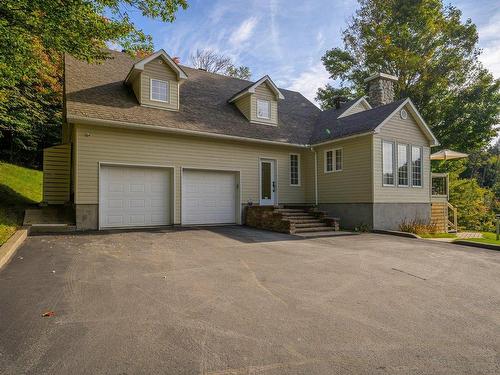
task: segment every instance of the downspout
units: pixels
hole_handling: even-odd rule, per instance
[[[315,163],[314,167],[315,175],[314,182],[315,200],[315,205],[317,208],[318,204],[318,176],[317,157],[317,152],[312,146],[310,150],[314,152],[314,163]]]

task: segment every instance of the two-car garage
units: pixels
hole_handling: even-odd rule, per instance
[[[149,227],[177,224],[176,219],[176,183],[174,167],[136,166],[113,164],[101,164],[99,175],[99,227],[103,229],[114,228]],[[238,222],[239,210],[239,176],[238,172],[180,168],[180,224],[185,225],[202,225],[233,224]]]

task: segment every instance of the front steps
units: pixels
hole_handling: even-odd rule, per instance
[[[327,234],[332,232],[339,231],[339,224],[340,220],[337,218],[331,218],[327,216],[327,213],[319,211],[309,207],[301,208],[262,206],[249,206],[246,212],[246,225],[253,227],[275,231],[284,233],[301,235],[321,233],[322,234]]]

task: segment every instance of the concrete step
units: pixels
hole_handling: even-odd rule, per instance
[[[33,224],[25,227],[29,227],[29,232],[32,233],[65,233],[72,232],[76,231],[76,225],[60,224]]]
[[[303,212],[277,212],[284,216],[314,216],[309,213]]]
[[[292,219],[286,218],[290,221],[295,224],[300,224],[317,223],[321,223],[322,221],[318,220],[320,219],[312,218],[308,218]]]
[[[301,228],[296,228],[295,233],[318,232],[324,232],[331,231],[335,231],[333,227],[329,227],[325,225],[326,226],[320,226]]]
[[[327,224],[317,220],[317,221],[306,223],[295,223],[295,227],[298,228],[306,228],[323,227],[327,227]]]
[[[308,212],[302,209],[292,209],[284,208],[274,209],[275,212],[286,213],[292,213],[296,212],[301,213]]]

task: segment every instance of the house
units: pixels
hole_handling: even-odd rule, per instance
[[[65,60],[65,90],[63,144],[47,150],[47,173],[52,170],[52,160],[66,160],[59,179],[49,177],[45,186],[48,203],[64,203],[68,201],[74,204],[78,230],[166,225],[243,224],[246,206],[315,206],[340,220],[343,227],[350,228],[362,225],[377,229],[397,229],[402,221],[414,219],[431,220],[431,193],[430,148],[439,143],[410,99],[394,100],[394,76],[378,73],[366,79],[369,96],[346,102],[339,101],[334,109],[322,111],[299,93],[277,87],[269,76],[250,82],[180,65],[161,49],[143,60],[135,60],[126,54],[110,50],[111,58],[103,63],[91,65],[68,56]]]

